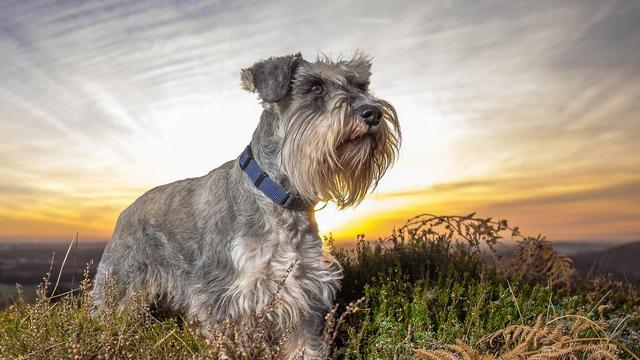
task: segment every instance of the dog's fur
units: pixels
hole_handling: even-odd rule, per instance
[[[276,204],[257,189],[235,160],[226,163],[202,177],[183,180],[152,189],[139,198],[120,215],[113,236],[99,264],[94,293],[96,309],[104,308],[106,280],[113,277],[123,311],[135,293],[143,291],[151,302],[163,299],[173,310],[183,310],[188,318],[203,324],[203,333],[207,336],[206,325],[229,316],[237,320],[263,310],[271,303],[276,292],[281,299],[270,320],[276,330],[293,329],[285,348],[291,354],[303,342],[306,356],[318,356],[323,318],[334,300],[341,276],[340,266],[322,247],[312,207],[320,201],[333,201],[340,207],[353,206],[361,202],[369,190],[374,187],[397,156],[400,140],[399,126],[395,111],[389,103],[375,98],[369,91],[370,60],[360,53],[348,60],[333,61],[325,57],[310,63],[297,54],[264,60],[241,72],[243,88],[259,94],[264,110],[251,141],[254,157],[265,173],[290,191],[298,194],[312,206],[306,210],[286,209]],[[376,105],[381,111],[382,117],[378,126],[365,125],[356,110],[362,104]]]

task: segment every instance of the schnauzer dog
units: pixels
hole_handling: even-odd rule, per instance
[[[262,311],[278,296],[278,304],[269,316],[269,327],[278,331],[288,331],[285,353],[294,354],[302,345],[305,356],[316,357],[321,355],[320,338],[324,317],[332,305],[341,279],[341,267],[322,247],[314,215],[314,206],[319,202],[331,201],[341,208],[357,205],[378,182],[397,157],[400,144],[400,130],[395,110],[388,102],[374,97],[369,90],[371,59],[360,53],[350,59],[333,61],[325,56],[310,63],[297,54],[263,60],[240,72],[243,89],[258,93],[264,110],[249,145],[239,157],[222,165],[204,176],[179,181],[152,189],[140,197],[119,216],[112,239],[106,247],[97,272],[93,299],[98,312],[106,302],[105,285],[113,277],[121,312],[137,293],[143,293],[150,304],[162,300],[172,310],[183,310],[189,320],[202,324],[202,334],[209,337],[208,326],[227,317],[242,319]]]

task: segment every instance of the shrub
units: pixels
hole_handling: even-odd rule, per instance
[[[336,306],[327,316],[323,338],[328,357],[336,359],[513,359],[536,358],[639,358],[632,353],[640,351],[640,301],[636,287],[597,277],[576,284],[570,260],[554,252],[550,243],[541,237],[525,237],[503,220],[480,219],[472,216],[441,217],[422,215],[410,219],[405,226],[392,231],[389,237],[370,242],[360,235],[353,250],[335,249],[330,238],[327,243],[344,267],[345,276]],[[164,319],[156,317],[146,303],[134,303],[128,316],[109,316],[99,321],[90,316],[91,285],[87,271],[80,287],[64,294],[51,294],[48,274],[38,289],[36,300],[29,304],[20,296],[9,308],[0,312],[0,359],[50,359],[54,358],[99,359],[125,358],[138,359],[216,359],[223,353],[233,359],[274,359],[280,356],[278,346],[284,339],[271,335],[264,319],[268,314],[257,314],[240,322],[228,320],[211,329],[214,341],[206,341],[178,314]],[[505,239],[514,241],[515,249],[511,252],[497,251]],[[278,306],[276,293],[272,306]]]

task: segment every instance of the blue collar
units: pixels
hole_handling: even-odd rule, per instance
[[[261,169],[253,157],[251,145],[248,145],[239,158],[239,167],[245,172],[256,187],[275,203],[287,209],[300,210],[307,210],[311,208],[311,204],[303,200],[300,196],[290,192],[280,185],[275,182],[265,173]]]

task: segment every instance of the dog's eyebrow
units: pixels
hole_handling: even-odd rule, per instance
[[[361,74],[355,71],[349,71],[348,73],[343,76],[351,83],[358,84],[368,84],[369,82],[369,77],[367,76],[361,76]]]
[[[341,85],[345,85],[345,81],[348,81],[344,75],[343,74],[335,73],[329,73],[321,75],[322,80],[326,82],[333,82]]]
[[[325,82],[325,81],[321,76],[314,74],[309,74],[294,81],[295,85],[298,86],[302,87],[309,86]]]
[[[334,80],[333,81],[342,86],[344,86],[348,85],[349,82],[347,78],[345,77],[340,76],[336,76]]]
[[[354,86],[360,88],[367,88],[370,82],[368,77],[362,77],[356,72],[348,72],[350,73],[344,75],[345,83],[340,84],[344,86],[348,84],[349,85]]]

